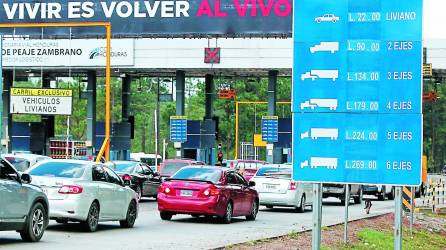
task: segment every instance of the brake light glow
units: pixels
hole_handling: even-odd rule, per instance
[[[123,175],[122,177],[124,181],[131,181],[132,179],[133,178],[129,175]]]
[[[59,189],[58,193],[63,194],[79,194],[83,192],[83,187],[80,186],[66,185],[64,186],[63,186]]]
[[[289,190],[296,190],[297,188],[297,183],[295,182],[291,182],[289,188]]]
[[[220,194],[220,190],[217,187],[213,186],[211,188],[207,188],[207,189],[203,191],[203,195],[206,196],[216,196]]]
[[[172,192],[172,190],[168,187],[162,185],[161,187],[160,185],[159,192],[162,193],[168,194]]]

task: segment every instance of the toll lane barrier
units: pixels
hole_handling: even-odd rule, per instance
[[[431,180],[427,183],[425,188],[424,193],[421,198],[422,202],[422,206],[419,208],[424,210],[425,209],[429,208],[432,212],[436,212],[445,208],[446,208],[446,184],[444,180],[443,179],[439,179],[437,180]]]

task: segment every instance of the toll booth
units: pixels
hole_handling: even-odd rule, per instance
[[[276,151],[275,149],[275,158],[280,160],[281,163],[291,162],[292,158],[291,151],[292,153],[291,147],[292,149],[292,119],[290,118],[281,118],[279,119],[278,128],[279,133],[278,136],[278,140],[279,141],[274,144],[277,149]]]
[[[132,131],[132,127],[131,123],[127,122],[122,122],[120,123],[113,123],[111,126],[110,156],[110,160],[130,160],[131,139]],[[105,122],[96,122],[96,139],[95,150],[97,154],[100,149],[105,138]]]
[[[188,120],[187,124],[187,141],[183,145],[183,158],[193,159],[204,162],[209,165],[216,165],[216,141],[215,137],[217,129],[215,120],[208,120],[200,121]]]
[[[44,128],[43,123],[33,122],[13,122],[11,130],[12,134],[12,138],[11,142],[12,142],[11,148],[12,152],[29,152],[39,154],[43,154],[46,147],[44,137]]]

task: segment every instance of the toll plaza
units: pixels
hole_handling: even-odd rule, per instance
[[[268,109],[268,115],[275,115],[277,83],[279,77],[291,77],[291,57],[292,45],[289,39],[275,38],[262,39],[258,38],[245,39],[239,38],[222,39],[218,38],[186,39],[181,38],[167,39],[138,38],[126,39],[112,39],[111,62],[112,68],[111,77],[121,81],[122,87],[121,99],[122,107],[119,121],[113,121],[111,128],[110,155],[112,159],[129,159],[132,136],[135,122],[134,113],[131,109],[131,85],[140,84],[140,79],[145,77],[158,78],[158,82],[170,78],[171,93],[158,95],[157,99],[147,101],[158,102],[163,98],[176,101],[176,116],[185,116],[185,99],[187,79],[203,78],[205,86],[205,115],[202,120],[187,120],[187,139],[175,144],[178,148],[178,157],[189,158],[203,161],[213,165],[217,156],[216,145],[217,145],[218,119],[214,114],[213,101],[221,95],[229,95],[232,100],[232,89],[215,85],[216,78],[234,79],[263,78],[268,79],[268,99],[265,104]],[[64,155],[66,146],[64,140],[55,138],[55,121],[53,115],[43,115],[41,121],[25,122],[14,122],[12,118],[16,112],[11,112],[14,96],[11,90],[15,82],[36,79],[42,82],[42,88],[53,89],[61,79],[72,77],[81,78],[87,88],[80,93],[81,99],[87,101],[87,122],[86,141],[81,142],[72,137],[72,152],[82,152],[80,156],[93,156],[98,153],[105,138],[105,123],[96,119],[98,81],[105,76],[104,65],[104,41],[100,39],[40,39],[20,40],[16,38],[4,38],[3,55],[4,122],[2,144],[5,152],[26,151],[53,156]],[[288,161],[288,155],[283,156],[283,146],[275,149],[276,161],[272,157],[270,161],[279,163]],[[283,144],[290,148],[292,136],[288,136]],[[291,127],[291,119],[285,121],[282,126]],[[211,52],[213,47],[218,48],[218,54]],[[57,113],[64,116],[68,113]],[[159,153],[162,146],[158,146]]]

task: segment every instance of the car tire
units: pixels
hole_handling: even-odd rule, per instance
[[[252,204],[251,211],[249,215],[247,217],[246,215],[246,220],[250,221],[254,221],[255,220],[258,213],[259,208],[259,204],[257,200],[254,200]]]
[[[120,226],[123,228],[131,228],[134,226],[137,216],[137,204],[135,200],[132,200],[129,205],[126,216],[126,219],[121,221],[120,222]]]
[[[168,221],[171,220],[173,215],[171,213],[165,212],[160,212],[160,216],[162,220]]]
[[[23,241],[30,242],[39,242],[42,237],[46,228],[48,219],[47,218],[47,213],[45,207],[41,203],[37,203],[33,205],[33,206],[29,214],[25,225],[24,230],[20,231],[20,234]]]
[[[135,191],[137,194],[138,201],[139,201],[141,200],[143,195],[141,186],[139,185],[137,185],[135,189]]]
[[[271,209],[273,209],[275,207],[271,205],[266,205],[266,208]]]
[[[305,207],[306,199],[305,195],[302,195],[301,197],[300,206],[296,208],[297,212],[302,213],[306,212],[305,211]]]
[[[381,191],[379,195],[378,193],[378,200],[381,201],[385,201],[386,195],[386,191],[385,186],[383,186]]]
[[[87,232],[95,232],[97,229],[99,221],[100,210],[99,206],[97,202],[93,202],[91,206],[90,207],[87,218],[87,220],[83,222],[82,223],[84,227]]]
[[[359,190],[358,195],[354,197],[354,204],[361,204],[363,199],[363,192],[362,188],[359,188]]]
[[[388,199],[390,200],[394,200],[395,198],[395,189],[393,186],[392,189],[390,193],[388,195]]]
[[[226,207],[224,215],[220,218],[222,223],[226,224],[230,224],[232,220],[233,208],[231,201],[230,203],[229,201]]]

